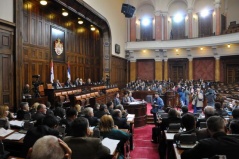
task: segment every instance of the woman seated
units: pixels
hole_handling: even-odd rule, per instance
[[[120,157],[118,158],[123,158],[124,150],[124,143],[130,139],[130,134],[120,130],[118,130],[118,127],[114,125],[114,121],[111,115],[103,115],[100,120],[99,128],[100,130],[100,136],[104,137],[103,138],[107,137],[111,139],[113,139],[120,140],[120,144],[119,142],[117,149],[120,153]]]
[[[0,127],[2,127],[6,129],[10,129],[10,124],[7,116],[9,115],[9,107],[5,105],[1,106],[0,107]]]

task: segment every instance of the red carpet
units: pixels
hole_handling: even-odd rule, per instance
[[[134,135],[134,149],[130,154],[130,159],[159,159],[158,146],[158,144],[151,143],[152,135],[152,127],[155,125],[146,125],[146,126],[138,128],[135,128]]]

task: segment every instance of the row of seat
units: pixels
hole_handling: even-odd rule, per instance
[[[99,86],[95,87],[91,87],[91,90],[97,90],[97,91],[101,90],[106,89],[106,86]]]

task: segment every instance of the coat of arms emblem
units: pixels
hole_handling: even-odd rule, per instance
[[[63,52],[63,44],[59,38],[55,41],[55,46],[54,44],[55,47],[54,48],[57,55],[61,55]]]

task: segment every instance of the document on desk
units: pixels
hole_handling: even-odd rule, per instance
[[[21,134],[21,133],[16,132],[12,134],[5,138],[5,139],[12,140],[19,140],[23,138],[24,136],[25,138],[25,134]]]
[[[130,105],[137,105],[143,103],[140,101],[137,101],[133,102],[129,102]]]
[[[102,144],[110,149],[110,154],[113,155],[116,149],[117,145],[120,141],[121,140],[117,140],[106,138],[105,137],[102,141]]]
[[[8,135],[14,131],[15,130],[7,130],[3,128],[0,128],[0,137],[4,137]]]
[[[12,126],[23,127],[24,125],[24,121],[12,120],[10,122],[10,126]]]
[[[128,114],[127,117],[127,121],[131,122],[131,120],[132,122],[135,117],[135,114]]]

